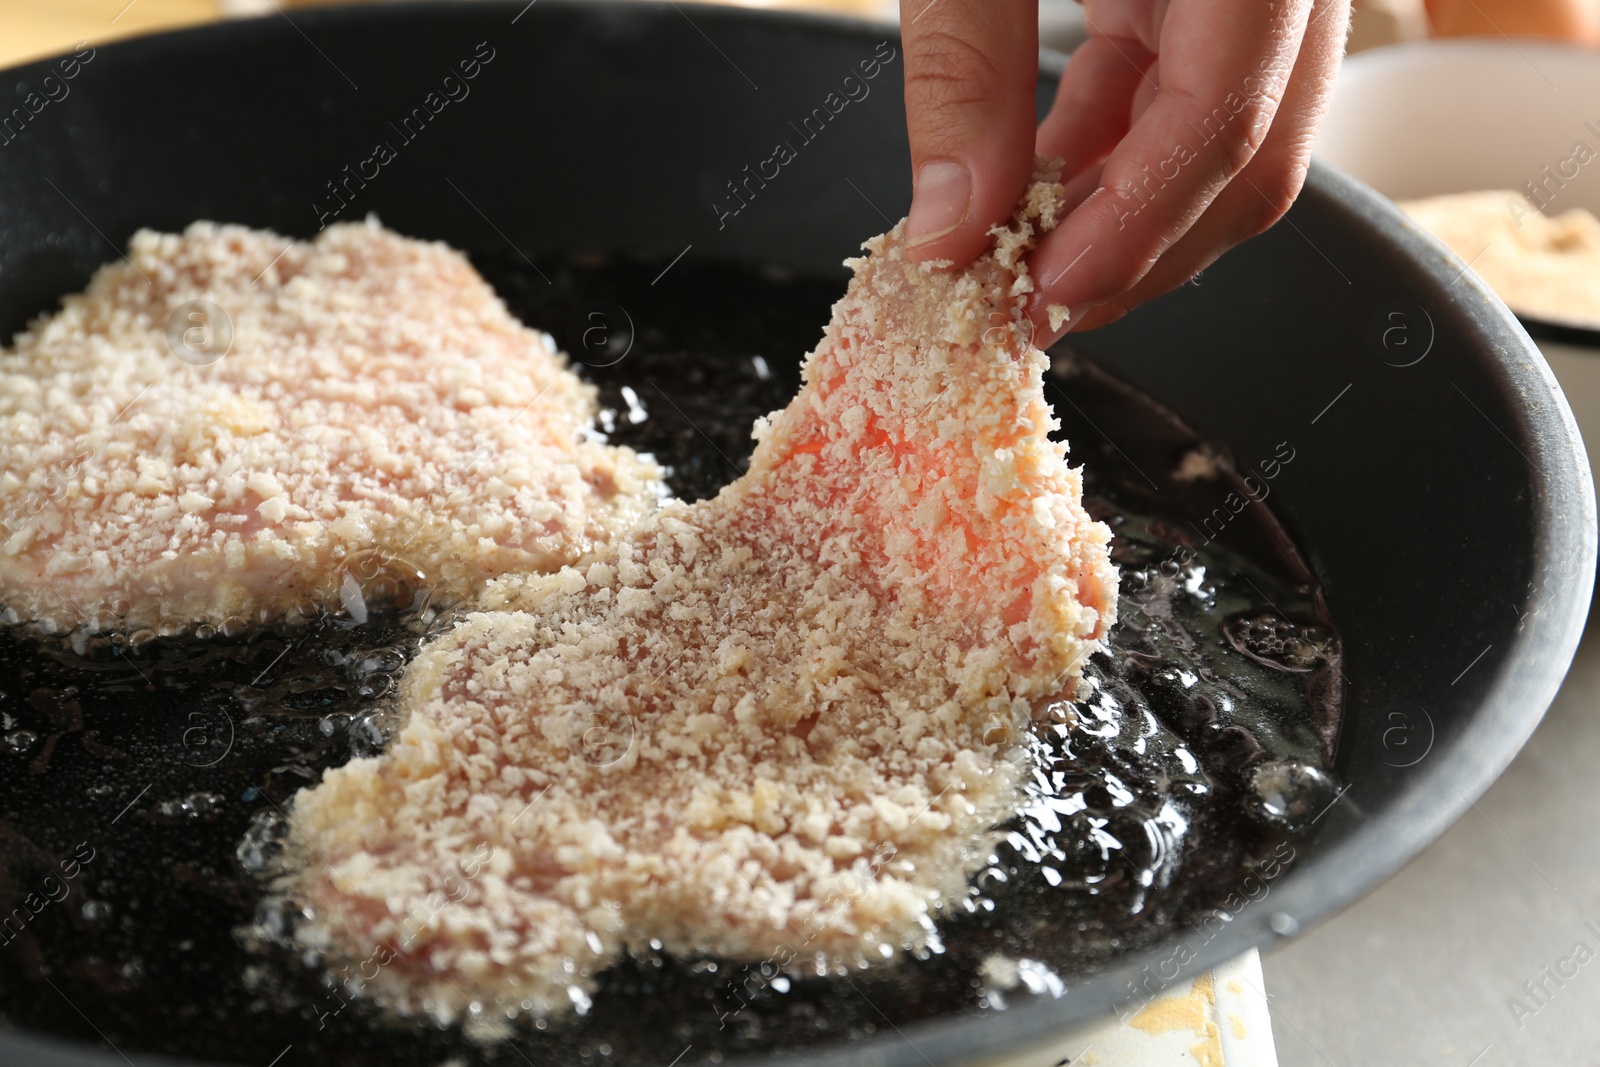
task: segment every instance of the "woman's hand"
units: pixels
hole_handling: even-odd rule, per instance
[[[1034,154],[1063,159],[1069,213],[1032,254],[1031,266],[1038,289],[1030,306],[1042,348],[1065,332],[1104,324],[1192,277],[1230,247],[1268,228],[1285,213],[1304,183],[1314,136],[1328,105],[1349,22],[1349,0],[1085,0],[1089,39],[1072,56],[1047,119],[1034,129],[1037,40],[1037,0],[901,0],[908,119],[915,189],[907,230],[913,257],[965,264],[987,246],[989,228],[1008,219],[1030,178]],[[1050,307],[1069,309],[1069,322],[1053,327]]]

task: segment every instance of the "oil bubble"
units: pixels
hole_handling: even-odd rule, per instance
[[[1282,759],[1259,763],[1248,771],[1247,810],[1258,820],[1295,833],[1304,833],[1340,794],[1339,787],[1331,776],[1321,769],[1299,760]]]

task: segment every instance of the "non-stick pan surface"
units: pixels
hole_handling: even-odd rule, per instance
[[[395,230],[468,248],[573,253],[606,250],[828,271],[907,208],[909,186],[897,40],[891,29],[689,6],[513,2],[324,10],[105,46],[79,65],[64,96],[55,62],[10,72],[19,100],[55,75],[52,102],[10,129],[0,153],[0,330],[7,336],[85,281],[141,225],[174,231],[201,217],[312,235],[324,220],[377,214]],[[1486,789],[1534,728],[1565,672],[1585,619],[1595,565],[1595,515],[1591,479],[1568,407],[1528,337],[1492,295],[1389,205],[1342,175],[1319,168],[1286,222],[1227,256],[1195,283],[1074,344],[1248,459],[1288,441],[1298,457],[1276,482],[1274,500],[1308,554],[1344,635],[1348,709],[1336,767],[1349,788],[1323,815],[1298,864],[1218,934],[1181,952],[1178,938],[1053,1001],[884,1032],[867,1041],[795,1051],[809,1062],[963,1063],[1031,1048],[1144,989],[1197,969],[1304,928],[1367,893],[1430,843]],[[123,1063],[118,1055],[13,1035],[0,1038],[0,1063]],[[811,139],[796,128],[876,52],[883,69]],[[405,127],[463,59],[480,61],[470,94]],[[804,146],[772,176],[774,145],[800,138]],[[379,142],[395,150],[374,165]]]

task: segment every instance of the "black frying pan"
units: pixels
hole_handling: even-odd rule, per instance
[[[830,20],[689,7],[521,1],[326,10],[155,37],[100,49],[71,82],[70,94],[33,114],[0,151],[0,331],[8,335],[86,279],[140,225],[172,230],[203,217],[310,235],[336,202],[329,189],[483,41],[496,53],[471,90],[348,196],[341,219],[376,211],[391,228],[473,249],[678,255],[827,272],[907,207],[909,185],[898,60],[732,217],[726,183],[770,156],[773,144],[893,32]],[[1526,332],[1393,207],[1336,173],[1317,168],[1286,222],[1227,256],[1201,280],[1073,344],[1247,457],[1291,440],[1298,454],[1273,496],[1319,575],[1346,641],[1347,715],[1336,767],[1350,787],[1270,895],[1192,953],[1185,975],[1332,915],[1387,878],[1447,828],[1502,770],[1540,719],[1567,667],[1585,619],[1595,565],[1595,511],[1590,476],[1568,408]],[[975,1062],[1035,1048],[1112,1006],[1175,954],[1173,941],[1055,999],[981,1017],[933,1019],[850,1044],[794,1049],[807,1062],[902,1064]],[[21,1030],[0,1038],[0,1063],[120,1064],[114,1053],[35,1040]],[[1397,712],[1414,724],[1420,708],[1429,724],[1425,759],[1398,759],[1384,740]],[[1407,367],[1385,343],[1397,321],[1428,342],[1426,358]],[[9,72],[23,94],[59,68],[45,62]],[[239,1061],[266,1064],[278,1049],[240,1049]],[[1054,65],[1040,81],[1041,104],[1053,89]],[[664,1035],[662,1065],[678,1050]]]

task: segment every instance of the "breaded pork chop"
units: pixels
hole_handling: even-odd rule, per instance
[[[992,828],[1015,809],[1025,731],[1044,704],[1068,692],[1114,619],[1116,588],[1107,528],[1087,515],[1041,388],[1047,357],[1035,348],[1021,306],[1032,286],[1021,257],[1054,221],[1059,186],[1046,170],[988,253],[954,274],[914,264],[903,255],[903,223],[869,243],[789,406],[761,424],[751,470],[711,501],[665,507],[616,550],[585,567],[494,583],[485,600],[497,609],[469,614],[421,653],[404,678],[401,731],[386,754],[349,762],[297,797],[291,814],[297,863],[284,888],[308,910],[297,936],[338,960],[382,959],[368,987],[394,1008],[454,1017],[473,1004],[495,1019],[509,1011],[557,1012],[593,987],[594,976],[629,945],[817,968],[888,959],[919,943],[989,849]]]
[[[180,236],[140,231],[124,260],[100,269],[85,292],[34,324],[0,357],[0,605],[49,629],[121,629],[270,618],[302,600],[336,607],[349,569],[380,557],[460,595],[496,575],[552,571],[613,540],[656,504],[654,463],[591,438],[596,392],[574,375],[546,337],[518,323],[464,257],[440,244],[405,239],[372,223],[332,226],[311,243],[235,226],[196,223]]]

